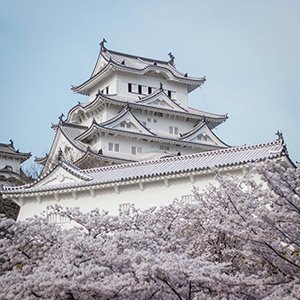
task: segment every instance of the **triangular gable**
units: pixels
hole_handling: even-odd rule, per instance
[[[172,100],[167,96],[163,90],[159,90],[159,92],[155,92],[149,96],[147,96],[139,101],[137,101],[137,103],[147,105],[161,108],[166,109],[179,111],[184,112],[186,112],[187,111],[183,108],[173,100]]]
[[[103,55],[102,51],[100,51],[94,68],[92,73],[91,76],[92,77],[96,74],[108,64],[108,61],[107,60]]]
[[[30,185],[31,188],[53,188],[59,185],[65,185],[81,183],[92,180],[92,178],[88,176],[84,173],[78,168],[67,161],[62,161],[57,165],[50,171],[43,176],[42,176]]]
[[[123,111],[114,118],[98,125],[102,126],[101,127],[120,130],[133,132],[140,133],[140,134],[153,135],[153,133],[146,128],[132,113],[129,108],[125,108]]]
[[[130,111],[129,107],[125,107],[119,114],[107,121],[103,122],[99,124],[94,119],[88,130],[87,130],[75,139],[84,142],[92,136],[99,130],[104,129],[110,129],[128,132],[143,134],[153,136],[154,134],[149,130],[141,123],[137,119]]]
[[[182,135],[181,140],[195,143],[211,145],[223,147],[228,147],[228,145],[227,145],[218,138],[207,125],[205,122],[201,122],[188,132]]]
[[[87,130],[82,127],[69,126],[62,124],[58,125],[56,130],[56,134],[53,142],[51,146],[49,154],[44,168],[43,169],[42,174],[44,174],[53,167],[53,163],[58,160],[57,159],[60,149],[62,150],[65,158],[71,161],[79,158],[85,152],[86,148],[84,145],[75,140],[76,136]]]

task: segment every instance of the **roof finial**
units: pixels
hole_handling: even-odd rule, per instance
[[[12,139],[8,140],[10,141],[10,146],[14,148],[14,143]]]
[[[103,38],[99,45],[100,45],[100,51],[106,51],[107,50],[104,44],[108,42],[107,41],[105,38]]]
[[[163,85],[161,81],[160,84],[160,88],[159,88],[162,92],[163,88]]]
[[[277,129],[276,135],[278,136],[278,140],[281,140],[282,142],[283,145],[284,143],[284,141],[282,132],[281,132],[278,130]]]
[[[59,123],[63,123],[64,121],[63,120],[64,114],[62,113],[59,117]]]
[[[168,62],[169,63],[173,66],[175,66],[174,59],[175,61],[175,56],[171,53],[173,52],[169,52],[168,54],[170,58]]]

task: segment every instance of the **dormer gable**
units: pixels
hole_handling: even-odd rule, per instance
[[[41,181],[36,184],[36,187],[45,187],[49,188],[50,186],[54,186],[58,184],[72,184],[87,181],[90,179],[83,179],[82,177],[74,175],[77,173],[73,173],[69,170],[61,166],[59,166],[50,174],[52,175],[47,176],[41,180]]]
[[[144,126],[134,115],[131,111],[129,107],[127,107],[121,111],[117,116],[107,121],[100,124],[98,124],[102,127],[120,130],[137,132],[142,134],[153,135],[153,133]]]
[[[206,124],[205,121],[199,123],[191,130],[182,135],[180,139],[183,141],[187,141],[195,143],[212,145],[222,147],[229,147],[229,146],[219,139]]]
[[[88,175],[84,173],[84,171],[75,166],[71,162],[67,161],[62,157],[60,157],[57,163],[53,168],[43,175],[41,176],[33,182],[29,184],[17,187],[15,187],[15,193],[22,189],[30,189],[34,191],[37,190],[43,191],[44,190],[53,190],[53,191],[57,190],[58,186],[67,188],[69,185],[78,184],[84,184],[94,179]],[[6,186],[5,190],[9,191],[11,188]]]
[[[79,136],[77,138],[78,142],[79,141],[85,142],[92,139],[90,138],[96,134],[98,130],[105,129],[111,129],[115,130],[131,132],[148,135],[153,136],[154,134],[149,130],[140,122],[138,120],[130,110],[128,106],[123,109],[120,113],[106,122],[98,123],[94,119],[91,125],[88,130],[87,130]]]
[[[187,111],[173,100],[169,98],[165,92],[161,89],[157,89],[156,91],[148,96],[145,97],[138,101],[137,102],[137,103],[166,109],[179,111],[184,112],[186,112]]]

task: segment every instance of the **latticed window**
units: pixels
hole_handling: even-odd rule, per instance
[[[121,203],[119,206],[119,213],[120,217],[122,215],[129,215],[133,212],[134,208],[134,204],[130,203]]]
[[[49,224],[57,224],[66,223],[70,222],[70,219],[66,216],[62,216],[56,213],[55,213],[52,212],[47,214],[47,220]]]
[[[114,143],[110,142],[108,144],[108,150],[110,151],[119,152],[120,148],[118,143]]]

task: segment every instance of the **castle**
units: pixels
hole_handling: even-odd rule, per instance
[[[58,124],[52,125],[56,133],[49,154],[35,160],[44,166],[41,176],[34,183],[16,187],[6,187],[3,193],[5,197],[12,199],[21,206],[19,219],[24,219],[47,210],[48,206],[57,203],[63,206],[80,207],[84,212],[98,207],[115,214],[129,213],[132,208],[145,208],[169,203],[175,198],[185,198],[192,197],[191,192],[192,186],[202,187],[214,181],[214,169],[239,174],[246,172],[248,163],[273,159],[287,160],[291,165],[282,136],[278,133],[278,139],[267,143],[236,147],[228,146],[212,130],[227,120],[227,114],[216,114],[193,108],[188,105],[188,97],[189,93],[202,86],[206,77],[193,77],[176,69],[174,55],[170,52],[169,59],[165,61],[122,53],[107,49],[104,38],[100,45],[100,52],[91,76],[84,83],[72,87],[73,92],[88,96],[88,103],[79,103],[70,110],[65,118],[61,114]],[[66,221],[54,218],[51,222],[61,222]]]

